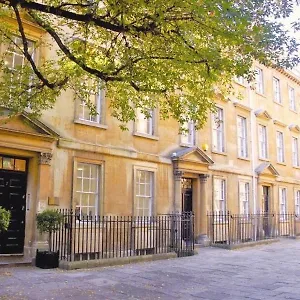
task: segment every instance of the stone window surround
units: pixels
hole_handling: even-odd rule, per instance
[[[76,187],[77,171],[77,167],[78,163],[97,165],[99,167],[98,176],[99,176],[98,181],[98,206],[97,211],[98,209],[98,214],[96,215],[104,215],[103,209],[104,195],[104,161],[98,160],[89,159],[80,157],[74,157],[73,164],[72,189],[72,208],[76,209],[76,190],[75,185]]]
[[[136,210],[135,212],[136,202],[136,193],[137,193],[136,189],[136,185],[137,171],[144,171],[151,172],[153,173],[152,182],[152,201],[151,214],[154,215],[156,214],[156,209],[157,189],[157,168],[155,167],[137,164],[136,164],[134,165],[133,166],[133,179],[132,183],[133,189],[133,202],[132,213],[135,217],[136,215]]]

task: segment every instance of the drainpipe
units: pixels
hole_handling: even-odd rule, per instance
[[[249,107],[251,108],[250,117],[250,137],[251,153],[250,158],[251,162],[252,182],[252,187],[253,207],[253,212],[256,213],[257,207],[257,182],[255,169],[257,158],[257,152],[255,148],[257,144],[256,131],[256,118],[254,114],[254,105],[253,96],[254,92],[250,89],[250,84],[248,84],[247,89],[247,94],[249,101]]]

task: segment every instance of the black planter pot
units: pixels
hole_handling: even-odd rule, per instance
[[[39,251],[37,248],[36,257],[36,267],[43,268],[41,269],[46,269],[57,268],[59,265],[59,251],[55,252],[49,251]]]

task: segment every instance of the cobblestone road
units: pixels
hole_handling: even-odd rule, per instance
[[[214,248],[208,248],[200,249],[198,255],[191,257],[107,268],[71,271],[53,270],[44,270],[32,267],[24,267],[5,269],[0,269],[0,300],[29,299],[102,299],[206,299],[210,300],[275,299],[300,299],[300,240],[283,240],[275,244],[232,251]]]

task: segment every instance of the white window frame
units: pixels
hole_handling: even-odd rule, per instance
[[[134,202],[133,213],[135,216],[142,217],[148,217],[154,215],[155,207],[155,194],[156,170],[151,168],[147,168],[138,166],[134,166]],[[149,190],[150,194],[143,193],[143,189],[140,187],[144,186],[144,191],[146,191],[145,187],[147,186],[146,182],[140,182],[139,173],[140,172],[147,172],[150,176],[150,184],[149,182],[150,187]],[[149,199],[149,203],[147,209],[144,207],[140,208],[139,198]],[[142,210],[142,215],[138,212]],[[146,210],[149,210],[147,214],[145,214]]]
[[[248,145],[247,126],[247,118],[239,115],[237,117],[237,136],[238,142],[237,140],[238,150],[238,157],[243,158],[247,158],[248,156]]]
[[[298,219],[299,217],[300,219],[300,189],[296,190],[295,190],[294,194],[295,200],[295,213]]]
[[[86,219],[86,214],[82,214],[82,209],[87,208],[94,208],[95,212],[92,216],[96,216],[97,218],[102,214],[102,210],[103,188],[103,163],[96,163],[93,161],[83,160],[75,160],[74,164],[73,185],[73,193],[74,205],[76,213],[80,217],[84,216],[84,219]],[[82,176],[78,176],[78,170],[81,165],[86,165],[91,167],[95,167],[96,169],[97,178],[91,177],[91,168],[90,171],[90,176],[86,177],[83,173]],[[82,195],[89,195],[87,196],[94,195],[95,197],[95,201],[94,205],[82,205]],[[90,180],[96,179],[96,191],[90,191],[92,181],[89,181],[89,190],[87,191],[84,190],[84,181],[91,179]],[[82,188],[80,191],[78,188],[78,180],[81,180],[81,184]]]
[[[91,112],[87,113],[89,108],[88,107],[86,102],[82,100],[78,99],[76,101],[76,121],[89,125],[104,125],[105,121],[105,90],[99,87],[99,92],[96,94],[91,95],[91,97],[95,97],[95,109],[97,113],[96,115],[91,115]]]
[[[27,62],[28,65],[29,63],[26,59],[24,54],[22,53],[18,53],[17,51],[13,51],[18,47],[14,44],[9,45],[14,48],[14,50],[10,50],[9,47],[5,50],[5,52],[11,55],[12,55],[13,67],[9,67],[10,70],[16,70],[14,64],[14,63],[16,56],[22,57],[22,62],[21,67],[25,66],[24,65],[24,62]],[[31,39],[27,39],[27,42],[32,43],[33,50],[31,56],[34,61],[36,60],[36,54],[35,41]],[[17,39],[18,41],[19,39],[22,44],[22,37],[15,35],[13,38],[14,43],[18,44],[17,43]],[[5,64],[5,60],[4,58],[4,62]],[[30,47],[29,44],[28,47]],[[20,51],[22,51],[21,49]],[[6,63],[5,65],[7,65]],[[5,54],[4,55],[5,57]]]
[[[238,190],[239,194],[239,198],[240,212],[241,214],[246,216],[247,215],[250,213],[250,182],[248,181],[240,180],[239,183]]]
[[[186,131],[186,132],[181,133],[180,140],[181,138],[181,145],[186,146],[195,146],[196,142],[196,133],[195,126],[193,121],[188,121],[183,125],[183,129],[187,130]]]
[[[19,35],[14,35],[12,38],[14,43],[9,43],[9,45],[5,44],[1,45],[1,52],[3,52],[4,58],[4,64],[11,72],[11,79],[12,81],[14,76],[16,76],[21,81],[22,72],[20,72],[15,68],[19,67],[23,68],[25,64],[30,65],[22,51],[23,44],[22,37],[18,36]],[[38,52],[36,46],[36,44],[37,40],[35,39],[27,38],[28,46],[28,51],[30,54],[30,44],[33,44],[31,45],[33,49],[31,54],[30,55],[34,62],[38,61]],[[9,67],[7,62],[6,64],[6,58],[5,60],[6,55],[8,55],[12,56],[12,61],[13,65]],[[15,61],[17,56],[22,59],[22,63],[18,65],[13,64]],[[34,77],[34,73],[32,70],[32,74],[28,76],[28,84],[32,83],[33,75]],[[21,50],[19,49],[17,48],[16,44],[18,44],[18,39],[21,44]],[[30,103],[29,102],[26,108],[30,111],[31,107]],[[30,88],[26,91],[31,94],[31,88]],[[12,84],[9,89],[13,89],[15,88]],[[19,50],[21,53],[17,52]]]
[[[246,86],[247,82],[248,81],[244,78],[246,77],[240,76],[235,76],[235,81],[239,84],[243,86]]]
[[[277,157],[277,162],[280,163],[284,163],[285,161],[284,141],[284,137],[283,132],[279,131],[276,131],[276,139]]]
[[[212,149],[217,152],[224,153],[225,151],[225,112],[223,108],[221,107],[216,107],[217,110],[216,113],[212,114]]]
[[[285,219],[286,221],[287,213],[287,188],[285,187],[279,187],[279,203],[280,219],[284,221]]]
[[[257,67],[256,66],[255,72],[256,70],[256,92],[261,93],[259,94],[264,94],[264,81],[263,70],[261,68]]]
[[[288,85],[288,90],[289,102],[289,106],[290,110],[295,111],[295,113],[297,109],[296,105],[295,94],[295,89],[292,87]]]
[[[145,114],[141,112],[141,109],[137,109],[136,112],[135,131],[135,133],[148,136],[154,136],[155,134],[155,109],[149,109],[148,111],[150,115],[150,117],[148,118],[146,118]]]
[[[293,167],[299,167],[299,145],[298,138],[293,136],[292,139],[292,161]]]
[[[259,158],[262,159],[267,159],[268,157],[268,139],[267,128],[265,125],[259,124],[258,125],[258,132],[259,150]],[[262,132],[262,136],[261,134]]]
[[[217,177],[213,177],[213,208],[215,212],[221,212],[224,214],[226,213],[227,205],[226,183],[226,179],[225,178]],[[217,190],[217,185],[219,185],[218,189]],[[220,191],[219,189],[220,187]]]
[[[280,81],[277,77],[273,77],[273,94],[274,102],[281,104],[282,100],[281,101],[281,96]]]

